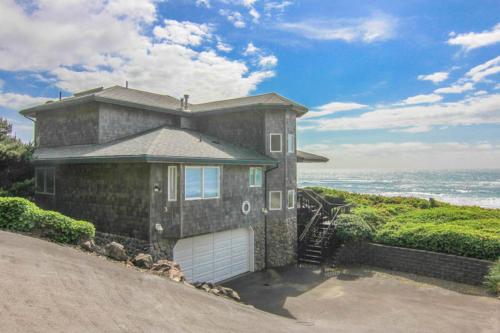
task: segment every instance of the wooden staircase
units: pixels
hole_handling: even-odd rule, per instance
[[[349,211],[350,205],[342,204],[335,204],[327,201],[322,196],[311,190],[305,189],[299,189],[297,193],[297,201],[298,227],[298,263],[303,264],[322,265],[331,253],[335,232],[336,220],[340,213]]]

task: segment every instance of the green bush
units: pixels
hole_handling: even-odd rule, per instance
[[[23,198],[9,197],[0,197],[0,228],[25,232],[34,232],[58,242],[69,243],[75,243],[82,239],[91,238],[95,236],[95,228],[90,222],[76,220],[56,212],[44,210],[38,207],[33,203]]]
[[[372,230],[368,224],[359,216],[352,214],[342,214],[337,218],[336,223],[336,227],[335,232],[337,239],[343,242],[350,242],[357,241],[370,240],[372,236]]]
[[[500,235],[495,226],[498,222],[497,220],[483,220],[473,221],[460,221],[460,223],[438,223],[408,222],[404,223],[392,222],[386,224],[377,230],[374,236],[374,241],[384,244],[452,254],[488,260],[496,260],[500,255]],[[491,232],[483,227],[488,225],[492,225],[491,229],[497,231]]]
[[[491,292],[496,293],[500,296],[500,259],[498,259],[495,264],[492,265],[487,276],[485,278],[485,284],[486,286]]]
[[[353,214],[360,217],[363,220],[369,225],[373,228],[375,228],[389,221],[387,215],[380,211],[372,207],[359,207],[354,210]]]

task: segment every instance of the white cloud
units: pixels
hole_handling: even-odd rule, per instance
[[[255,69],[242,59],[228,59],[217,52],[227,52],[229,46],[219,43],[211,26],[189,22],[179,22],[171,20],[156,22],[156,0],[145,0],[141,2],[84,0],[61,1],[56,6],[51,0],[37,0],[29,11],[25,11],[19,3],[12,0],[0,1],[0,21],[2,25],[0,32],[0,70],[12,72],[27,71],[29,75],[40,75],[44,78],[53,80],[52,84],[64,90],[77,91],[91,87],[123,84],[127,79],[132,87],[177,96],[187,93],[191,93],[193,101],[200,101],[236,97],[249,94],[262,82],[276,74],[268,68]],[[146,35],[153,30],[157,36]],[[201,51],[192,48],[203,46]]]
[[[1,79],[0,80],[0,91],[1,91],[5,83],[5,81]]]
[[[164,26],[156,26],[153,31],[154,34],[157,38],[166,40],[176,44],[198,46],[204,41],[211,38],[211,28],[206,24],[199,24],[186,21],[181,22],[173,20],[164,20]]]
[[[390,16],[382,14],[379,14],[369,17],[354,19],[333,19],[329,20],[319,19],[277,24],[277,28],[283,30],[292,32],[300,35],[306,38],[320,40],[342,40],[348,42],[359,42],[370,43],[389,39],[395,36],[397,23],[396,19]]]
[[[260,14],[255,8],[251,8],[249,11],[250,16],[252,16],[253,20],[254,23],[258,23],[260,18]]]
[[[277,57],[276,57],[273,55],[269,55],[267,56],[260,56],[258,62],[261,68],[262,67],[274,67],[277,65],[278,61]]]
[[[267,17],[268,16],[272,16],[273,12],[275,12],[279,15],[283,14],[283,13],[287,7],[292,5],[293,3],[292,1],[288,1],[284,0],[285,1],[274,1],[266,2],[264,5],[264,11]]]
[[[435,94],[421,94],[423,95],[418,95],[407,98],[401,102],[406,105],[422,104],[431,103],[435,103],[440,101],[444,98],[442,96]]]
[[[312,119],[301,120],[301,125],[310,130],[323,131],[358,130],[381,129],[394,129],[412,131],[411,129],[438,126],[451,126],[489,124],[500,124],[500,94],[486,94],[488,95],[470,97],[454,102],[424,105],[404,106],[384,107],[376,108],[372,111],[366,112],[358,116],[316,120]]]
[[[260,52],[260,49],[255,46],[251,41],[250,43],[248,43],[246,48],[243,54],[246,55],[251,55]]]
[[[461,84],[455,84],[451,86],[447,87],[441,88],[434,90],[434,93],[439,94],[459,94],[474,89],[474,87],[472,83],[468,82],[467,83]]]
[[[470,78],[473,82],[478,82],[482,80],[488,76],[500,73],[500,56],[497,57],[486,62],[480,65],[474,67],[466,73],[466,76]]]
[[[451,45],[458,45],[463,47],[467,51],[478,48],[486,46],[495,44],[500,42],[500,22],[490,30],[486,30],[478,33],[472,32],[462,34],[458,34],[452,33],[450,39],[446,42]]]
[[[423,169],[460,169],[495,168],[500,164],[500,144],[484,142],[467,143],[457,142],[443,142],[429,143],[416,141],[408,142],[387,142],[352,144],[344,144],[330,143],[311,145],[300,147],[306,151],[329,157],[331,162],[316,166],[322,169],[329,170],[333,167],[337,169],[404,169],[408,170]]]
[[[366,105],[357,103],[349,102],[332,102],[315,108],[302,117],[302,119],[314,118],[321,117],[341,112],[363,109],[369,107]]]
[[[219,37],[217,37],[217,42],[216,47],[219,51],[224,52],[230,52],[234,49],[228,44],[223,42],[221,38]]]
[[[246,25],[243,16],[240,12],[236,11],[232,11],[227,9],[221,9],[220,11],[219,9],[219,14],[224,17],[230,22],[237,28],[244,28]]]
[[[446,80],[448,78],[449,74],[448,72],[435,72],[435,73],[427,75],[418,75],[418,80],[427,80],[432,82],[435,84],[439,83]]]
[[[50,99],[47,98],[39,97],[35,97],[28,95],[24,94],[10,93],[0,93],[0,107],[4,107],[10,109],[14,109],[16,110],[28,106],[36,104],[40,104]]]
[[[474,94],[474,96],[480,96],[488,94],[488,92],[484,90],[478,90],[480,91],[476,91]]]

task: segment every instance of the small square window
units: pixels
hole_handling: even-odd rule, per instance
[[[250,167],[249,172],[249,186],[252,187],[261,187],[262,185],[262,168],[258,167]]]
[[[279,133],[271,133],[270,136],[270,152],[282,152],[282,135]]]
[[[281,210],[282,208],[282,192],[280,191],[270,191],[269,194],[269,210]]]
[[[294,141],[295,136],[292,134],[288,134],[287,143],[287,152],[290,153],[294,153],[295,151],[295,139]]]
[[[293,209],[295,206],[295,190],[289,190],[287,193],[287,205],[288,209]]]

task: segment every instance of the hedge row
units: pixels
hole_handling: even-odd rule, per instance
[[[374,236],[376,242],[388,245],[406,247],[470,257],[489,260],[496,260],[500,255],[500,234],[497,232],[491,232],[487,226],[491,225],[491,229],[495,229],[498,220],[472,220],[449,223],[445,222],[437,223],[415,222],[389,222],[378,229]]]
[[[95,230],[94,225],[88,222],[76,220],[56,212],[43,210],[31,202],[23,198],[11,197],[0,197],[0,228],[25,232],[34,232],[55,241],[65,243],[76,243],[80,240],[95,237]]]

